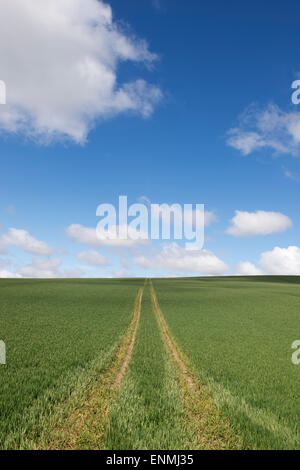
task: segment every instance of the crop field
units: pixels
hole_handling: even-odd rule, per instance
[[[0,449],[7,449],[210,449],[300,449],[299,421],[300,417],[300,368],[291,363],[292,343],[300,337],[299,325],[300,303],[300,278],[294,277],[207,278],[106,280],[0,280],[0,339],[5,341],[7,352],[7,365],[0,365]]]
[[[7,350],[7,365],[0,367],[0,448],[24,447],[27,439],[35,439],[40,427],[47,428],[47,416],[55,405],[67,399],[73,389],[83,384],[107,362],[130,322],[135,298],[142,281],[91,280],[0,280],[0,338],[5,341]]]
[[[224,411],[232,423],[243,436],[244,444],[252,448],[300,448],[300,368],[292,364],[291,359],[293,341],[300,338],[300,277],[254,277],[252,278],[222,278],[159,280],[154,282],[161,309],[172,333],[182,350],[190,360],[201,381],[208,385],[215,400]]]

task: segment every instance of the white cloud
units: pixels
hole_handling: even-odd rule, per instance
[[[169,270],[179,272],[195,272],[200,274],[215,275],[221,275],[230,269],[226,264],[210,251],[206,250],[192,251],[187,250],[174,243],[163,247],[162,251],[150,258],[143,256],[137,257],[133,260],[135,264],[143,267],[147,269],[155,269]]]
[[[57,269],[61,266],[61,260],[57,258],[52,260],[50,259],[46,260],[37,258],[32,261],[32,264],[27,265],[20,268],[19,272],[21,277],[30,278],[61,278],[80,277],[85,273],[79,269],[65,270],[61,270]]]
[[[31,236],[26,230],[10,228],[7,234],[3,234],[1,241],[4,245],[10,245],[15,246],[21,249],[26,252],[38,255],[43,255],[48,256],[53,253],[53,249],[48,245],[44,242],[38,240]]]
[[[96,248],[98,247],[125,248],[136,247],[134,246],[148,244],[147,234],[140,234],[140,232],[128,227],[128,233],[131,238],[122,239],[120,238],[108,238],[106,230],[101,233],[99,229],[97,233],[95,228],[85,227],[79,224],[71,224],[66,230],[66,235],[74,240],[79,243]],[[110,230],[112,230],[116,227],[110,227]],[[120,228],[116,226],[117,230]]]
[[[259,211],[251,213],[237,210],[235,213],[236,214],[231,220],[231,226],[225,232],[229,234],[237,237],[261,235],[266,235],[284,231],[291,227],[292,223],[289,217],[277,212],[273,212]]]
[[[82,261],[91,265],[108,265],[108,261],[106,257],[96,251],[92,250],[87,250],[89,251],[84,251],[77,254],[77,258],[81,261]]]
[[[263,274],[261,270],[255,266],[255,265],[248,261],[244,262],[240,262],[237,267],[237,275],[258,275]]]
[[[21,133],[45,144],[57,139],[68,138],[77,143],[84,143],[88,133],[97,119],[111,117],[120,113],[131,111],[146,117],[150,115],[162,96],[160,89],[140,79],[124,84],[119,84],[117,72],[119,64],[125,61],[152,63],[157,57],[149,51],[146,41],[140,40],[121,29],[112,17],[111,7],[100,0],[1,0],[0,31],[1,78],[5,81],[7,88],[7,104],[0,109],[0,129],[9,133]]]
[[[49,260],[45,260],[38,258],[33,260],[32,264],[26,266],[20,267],[20,273],[23,277],[36,278],[52,278],[59,277],[59,272],[58,274],[57,268],[62,264],[60,259]]]
[[[259,263],[265,273],[279,275],[300,275],[300,247],[294,246],[290,246],[286,248],[275,247],[272,251],[264,252],[261,256]]]
[[[246,109],[240,118],[238,127],[230,129],[227,144],[239,150],[244,156],[263,148],[269,148],[276,154],[285,154],[289,153],[293,155],[300,155],[300,112],[296,111],[286,112],[282,111],[277,105],[269,105],[264,109],[260,110],[252,106]]]
[[[300,247],[294,246],[290,246],[287,248],[276,247],[270,251],[262,253],[258,262],[259,268],[255,266],[250,262],[240,262],[237,267],[237,274],[244,275],[254,275],[258,274],[273,275],[300,275]]]
[[[120,269],[122,270],[115,271],[114,270],[111,274],[113,278],[126,278],[133,277],[133,275],[129,273],[127,272],[129,271],[124,270]]]
[[[22,276],[20,274],[11,272],[6,270],[0,270],[0,278],[22,278]]]

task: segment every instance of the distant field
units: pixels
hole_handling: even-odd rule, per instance
[[[120,280],[0,280],[0,339],[6,341],[7,365],[0,365],[0,448],[182,449],[250,448],[277,449],[300,448],[300,368],[291,363],[292,343],[300,337],[300,277],[229,277],[213,278],[156,279],[151,282],[142,279]]]
[[[291,361],[292,350],[291,345],[293,341],[300,338],[300,277],[267,277],[235,278],[199,278],[164,280],[152,281],[157,293],[159,304],[171,331],[183,352],[188,356],[202,381],[209,384],[215,399],[241,432],[247,444],[251,447],[270,448],[300,448],[300,366],[293,365]]]
[[[40,416],[48,413],[52,406],[66,399],[79,381],[86,381],[88,374],[94,373],[93,368],[101,367],[109,358],[112,350],[124,333],[130,322],[137,291],[144,281],[134,280],[126,281],[108,280],[0,280],[0,339],[5,341],[7,349],[7,365],[0,368],[0,448],[11,447],[22,447],[24,436],[33,436]]]

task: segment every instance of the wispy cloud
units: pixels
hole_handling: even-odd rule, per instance
[[[284,167],[283,168],[283,172],[286,178],[287,178],[294,181],[299,181],[300,179],[300,171],[298,170],[291,170]]]
[[[271,104],[261,110],[256,106],[252,105],[246,109],[244,113],[240,116],[238,126],[229,130],[228,135],[227,144],[240,151],[242,155],[248,155],[256,151],[263,149],[270,149],[274,155],[285,154],[290,154],[296,156],[300,156],[300,112],[296,111],[285,112],[276,105]]]

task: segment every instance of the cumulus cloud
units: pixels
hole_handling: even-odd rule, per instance
[[[150,258],[143,256],[134,258],[133,262],[137,265],[144,267],[146,269],[154,269],[169,270],[177,272],[194,272],[200,274],[215,275],[219,275],[223,274],[229,270],[229,268],[226,264],[210,251],[206,250],[192,251],[187,250],[172,242],[172,244],[164,246],[160,252]]]
[[[118,237],[114,238],[108,238],[108,232],[104,230],[102,231],[98,230],[98,231],[94,228],[85,227],[79,224],[71,224],[66,230],[66,235],[74,240],[79,243],[96,248],[100,247],[123,248],[130,248],[134,247],[138,245],[143,245],[149,243],[149,240],[147,238],[147,234],[144,234],[130,227],[127,227],[129,237],[125,239],[122,239]],[[117,227],[110,227],[109,232],[115,229],[118,231],[122,226]]]
[[[21,267],[19,271],[19,276],[27,278],[65,278],[80,277],[85,273],[80,269],[62,270],[58,269],[61,265],[61,261],[59,258],[46,260],[39,258],[35,258],[31,264]]]
[[[251,262],[241,262],[237,267],[237,274],[244,275],[254,275],[258,274],[275,275],[300,275],[300,247],[296,246],[290,246],[287,248],[276,247],[269,251],[262,253],[258,263],[259,267],[254,266]]]
[[[30,265],[24,266],[20,268],[20,273],[23,277],[38,278],[49,278],[60,277],[57,269],[61,264],[61,259],[45,260],[36,257]]]
[[[20,274],[11,272],[6,270],[0,270],[0,278],[22,278],[22,276]]]
[[[7,88],[7,104],[0,109],[0,130],[10,133],[20,133],[45,143],[64,138],[70,139],[76,143],[84,143],[90,130],[99,118],[107,118],[129,111],[148,117],[162,97],[160,89],[139,78],[128,83],[119,84],[118,65],[125,61],[129,61],[150,64],[158,57],[150,52],[145,41],[140,40],[121,29],[113,19],[111,7],[100,0],[1,0],[0,31],[1,78],[5,81]]]
[[[226,233],[238,237],[242,237],[244,236],[249,237],[257,235],[266,235],[278,232],[281,232],[286,230],[292,226],[292,221],[287,216],[277,212],[273,212],[259,211],[251,213],[237,210],[235,213],[236,214],[231,220],[231,226],[226,231]]]
[[[259,263],[265,273],[277,275],[300,275],[300,247],[294,246],[290,246],[286,248],[275,247],[272,251],[264,252],[261,256]]]
[[[237,275],[258,275],[263,274],[263,272],[253,264],[251,262],[247,261],[245,262],[240,262],[237,267]]]
[[[9,245],[14,246],[23,250],[24,251],[32,254],[49,256],[53,253],[53,249],[43,241],[38,240],[30,235],[28,231],[20,229],[9,228],[8,233],[2,235],[1,243],[5,245]]]
[[[84,251],[77,254],[77,258],[81,261],[91,265],[108,265],[108,261],[106,257],[98,252],[93,250],[87,250],[89,251]]]
[[[228,133],[228,137],[227,144],[240,151],[242,155],[247,155],[253,152],[264,148],[272,150],[274,154],[285,154],[300,155],[300,112],[296,111],[285,112],[276,105],[272,104],[263,109],[257,109],[254,105],[247,108],[240,118],[238,127],[232,128]]]

